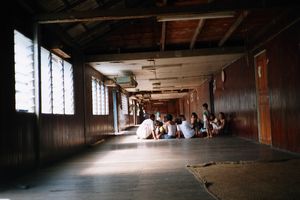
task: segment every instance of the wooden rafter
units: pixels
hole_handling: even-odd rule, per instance
[[[238,27],[247,16],[250,13],[247,11],[242,11],[242,12],[237,19],[228,30],[224,36],[220,41],[218,44],[218,46],[222,46],[228,39]]]
[[[188,50],[175,51],[153,52],[128,53],[120,54],[106,54],[92,55],[86,56],[86,62],[98,62],[99,60],[103,61],[107,61],[130,60],[147,59],[168,58],[186,57],[201,56],[214,55],[235,54],[243,54],[245,51],[244,47],[225,48],[223,47],[221,48],[210,48],[206,49]]]
[[[198,36],[202,30],[204,26],[205,22],[205,19],[200,19],[198,23],[197,27],[192,38],[190,45],[190,49],[193,49]]]
[[[175,7],[171,7],[167,6],[166,7],[150,8],[134,8],[120,9],[104,10],[98,9],[86,11],[78,12],[69,12],[53,13],[43,14],[36,16],[35,20],[39,23],[43,24],[52,23],[62,23],[75,22],[92,21],[111,20],[134,19],[156,17],[165,17],[166,15],[173,16],[186,16],[197,15],[201,14],[206,15],[212,13],[216,14],[222,12],[230,12],[240,10],[265,9],[267,8],[284,7],[292,6],[296,4],[296,2],[292,1],[287,2],[282,0],[272,1],[258,0],[260,1],[247,1],[236,3],[237,2],[229,3],[214,2],[207,4],[203,5]]]

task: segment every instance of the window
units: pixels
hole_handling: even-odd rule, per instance
[[[135,105],[134,102],[135,104],[134,100],[130,99],[129,100],[129,115],[134,115],[135,109]]]
[[[14,48],[15,70],[15,109],[20,112],[26,112],[33,113],[35,109],[35,102],[34,71],[33,47],[33,41],[23,35],[19,32],[15,30],[14,33]]]
[[[126,95],[122,93],[121,92],[121,97],[122,109],[124,116],[125,114],[128,115],[128,99]]]
[[[42,86],[42,113],[55,114],[74,114],[74,106],[73,69],[71,64],[41,47],[41,74],[42,78],[41,82]]]
[[[92,105],[93,115],[108,115],[109,113],[109,106],[108,101],[109,103],[108,94],[108,87],[104,85],[104,83],[97,79],[93,77],[92,78]]]
[[[64,62],[64,96],[65,114],[74,114],[74,92],[73,75],[73,68],[71,64],[67,62]]]
[[[108,92],[108,88],[106,85],[105,90],[105,114],[109,115],[107,114],[109,114],[109,103]]]

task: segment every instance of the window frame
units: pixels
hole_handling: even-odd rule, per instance
[[[93,76],[91,76],[91,80],[92,84],[91,83],[92,91],[91,89],[92,97],[92,115],[98,116],[102,116],[109,115],[109,97],[108,86],[105,85],[104,82],[97,78]]]

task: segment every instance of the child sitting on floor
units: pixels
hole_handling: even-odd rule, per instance
[[[156,138],[159,139],[160,139],[163,134],[165,134],[165,130],[163,126],[163,123],[157,120],[155,122],[155,130]]]

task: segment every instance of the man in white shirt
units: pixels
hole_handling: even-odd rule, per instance
[[[145,139],[150,138],[151,135],[156,139],[154,131],[155,127],[154,125],[155,115],[153,114],[151,114],[149,119],[144,120],[137,130],[136,134],[139,139]]]
[[[192,125],[187,121],[186,120],[185,116],[183,115],[178,116],[180,117],[182,122],[179,126],[180,130],[182,133],[185,139],[186,138],[191,138],[195,136],[195,131],[196,130],[192,129]]]

